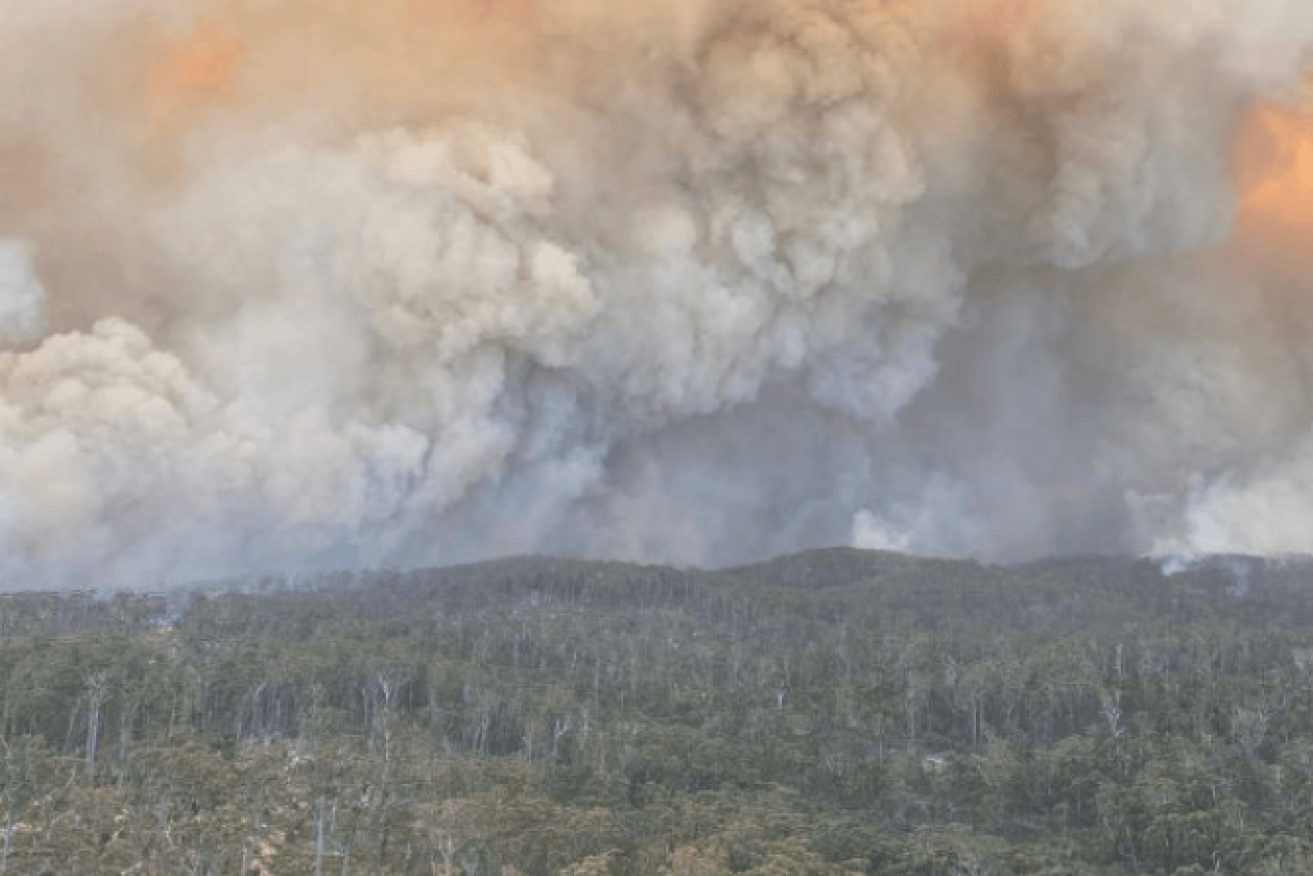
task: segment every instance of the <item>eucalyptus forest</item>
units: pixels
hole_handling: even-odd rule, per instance
[[[839,548],[719,572],[528,557],[453,568],[207,582],[159,592],[10,592],[0,598],[0,874],[611,876],[1053,874],[1310,874],[1313,861],[1313,563],[1220,557],[1169,570],[1150,560],[1087,558],[1002,567]]]

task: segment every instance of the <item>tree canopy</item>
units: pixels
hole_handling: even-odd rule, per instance
[[[1310,873],[1313,863],[1313,564],[1216,557],[1169,576],[1154,562],[1093,557],[1003,568],[841,548],[718,572],[528,557],[448,569],[357,573],[214,583],[157,594],[15,593],[0,596],[0,874],[378,874],[719,876],[723,874],[1071,874]]]

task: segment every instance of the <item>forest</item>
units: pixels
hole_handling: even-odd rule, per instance
[[[1217,557],[1167,570],[1158,561],[1091,557],[1004,567],[835,548],[717,572],[533,557],[451,568],[205,582],[159,592],[8,592],[0,596],[0,874],[555,876],[857,876],[1311,874],[1313,858],[1313,561]]]

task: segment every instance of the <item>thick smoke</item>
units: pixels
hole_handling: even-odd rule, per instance
[[[831,542],[1008,560],[1071,551],[1303,551],[1313,548],[1312,250],[1313,132],[1301,86],[1313,53],[1313,6],[1300,0],[870,0],[120,0],[90,3],[21,0],[0,19],[0,555],[8,586],[55,580],[143,581],[291,567],[446,562],[525,550],[715,564]]]

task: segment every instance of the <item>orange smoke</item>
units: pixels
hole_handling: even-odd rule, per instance
[[[1238,235],[1244,239],[1267,239],[1274,235],[1284,236],[1295,235],[1313,241],[1313,112],[1268,106],[1256,109],[1245,126],[1240,139],[1237,166],[1238,202]]]
[[[254,124],[307,106],[340,107],[350,104],[366,117],[377,113],[380,123],[421,119],[434,107],[447,106],[495,79],[505,76],[530,32],[540,24],[540,0],[280,0],[273,4],[248,0],[210,0],[204,22],[188,32],[160,36],[147,51],[144,105],[155,135],[179,135],[218,105]]]
[[[148,73],[151,117],[158,121],[171,119],[188,108],[216,99],[227,91],[243,51],[242,43],[222,30],[209,24],[201,26],[188,40],[171,46]]]

